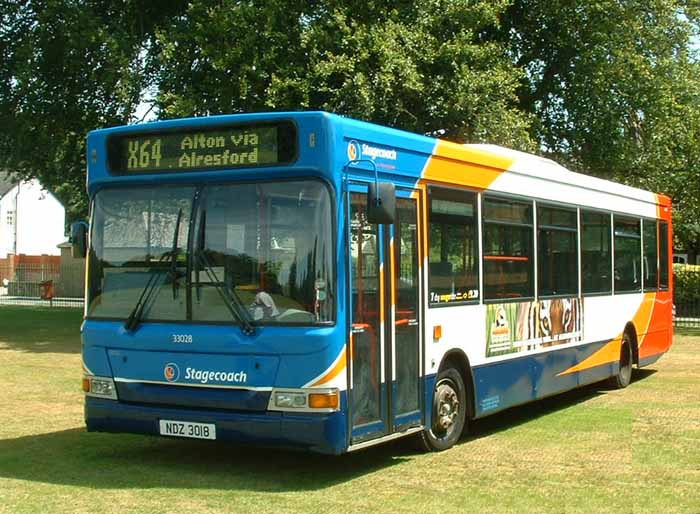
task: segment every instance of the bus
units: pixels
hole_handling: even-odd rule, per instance
[[[671,204],[668,197],[573,172],[541,157],[490,145],[453,143],[322,112],[283,112],[227,115],[163,121],[91,131],[87,138],[87,184],[91,221],[72,225],[73,252],[87,257],[85,313],[81,329],[86,430],[137,433],[299,449],[336,455],[411,435],[429,452],[453,446],[474,419],[605,379],[622,389],[632,380],[633,367],[649,366],[670,348],[672,339]]]

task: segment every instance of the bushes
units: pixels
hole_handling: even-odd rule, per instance
[[[673,264],[674,282],[674,302],[677,306],[683,304],[695,303],[696,304],[700,303],[700,265],[695,265]]]

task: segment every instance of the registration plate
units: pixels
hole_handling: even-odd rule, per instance
[[[199,423],[193,422],[169,420],[160,420],[160,435],[180,437],[216,440],[216,428],[214,424]]]

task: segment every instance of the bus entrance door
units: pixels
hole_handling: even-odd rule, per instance
[[[391,375],[393,379],[391,393],[393,431],[400,431],[420,424],[422,419],[420,385],[421,366],[420,293],[421,288],[419,258],[420,240],[418,226],[418,208],[416,198],[397,198],[397,217],[395,225],[391,229],[389,245],[391,265],[391,320],[392,334]]]
[[[352,310],[349,362],[350,385],[348,400],[351,424],[351,445],[405,430],[422,423],[421,394],[421,361],[420,298],[419,233],[418,203],[415,196],[399,193],[397,200],[397,219],[393,226],[368,224],[365,210],[367,196],[365,191],[350,193],[349,225],[350,295]]]

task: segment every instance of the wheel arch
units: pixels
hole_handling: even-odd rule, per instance
[[[459,349],[451,349],[443,357],[438,370],[438,374],[443,370],[453,366],[460,374],[467,390],[467,419],[473,419],[475,415],[475,392],[476,390],[471,366],[468,358],[464,352]]]

